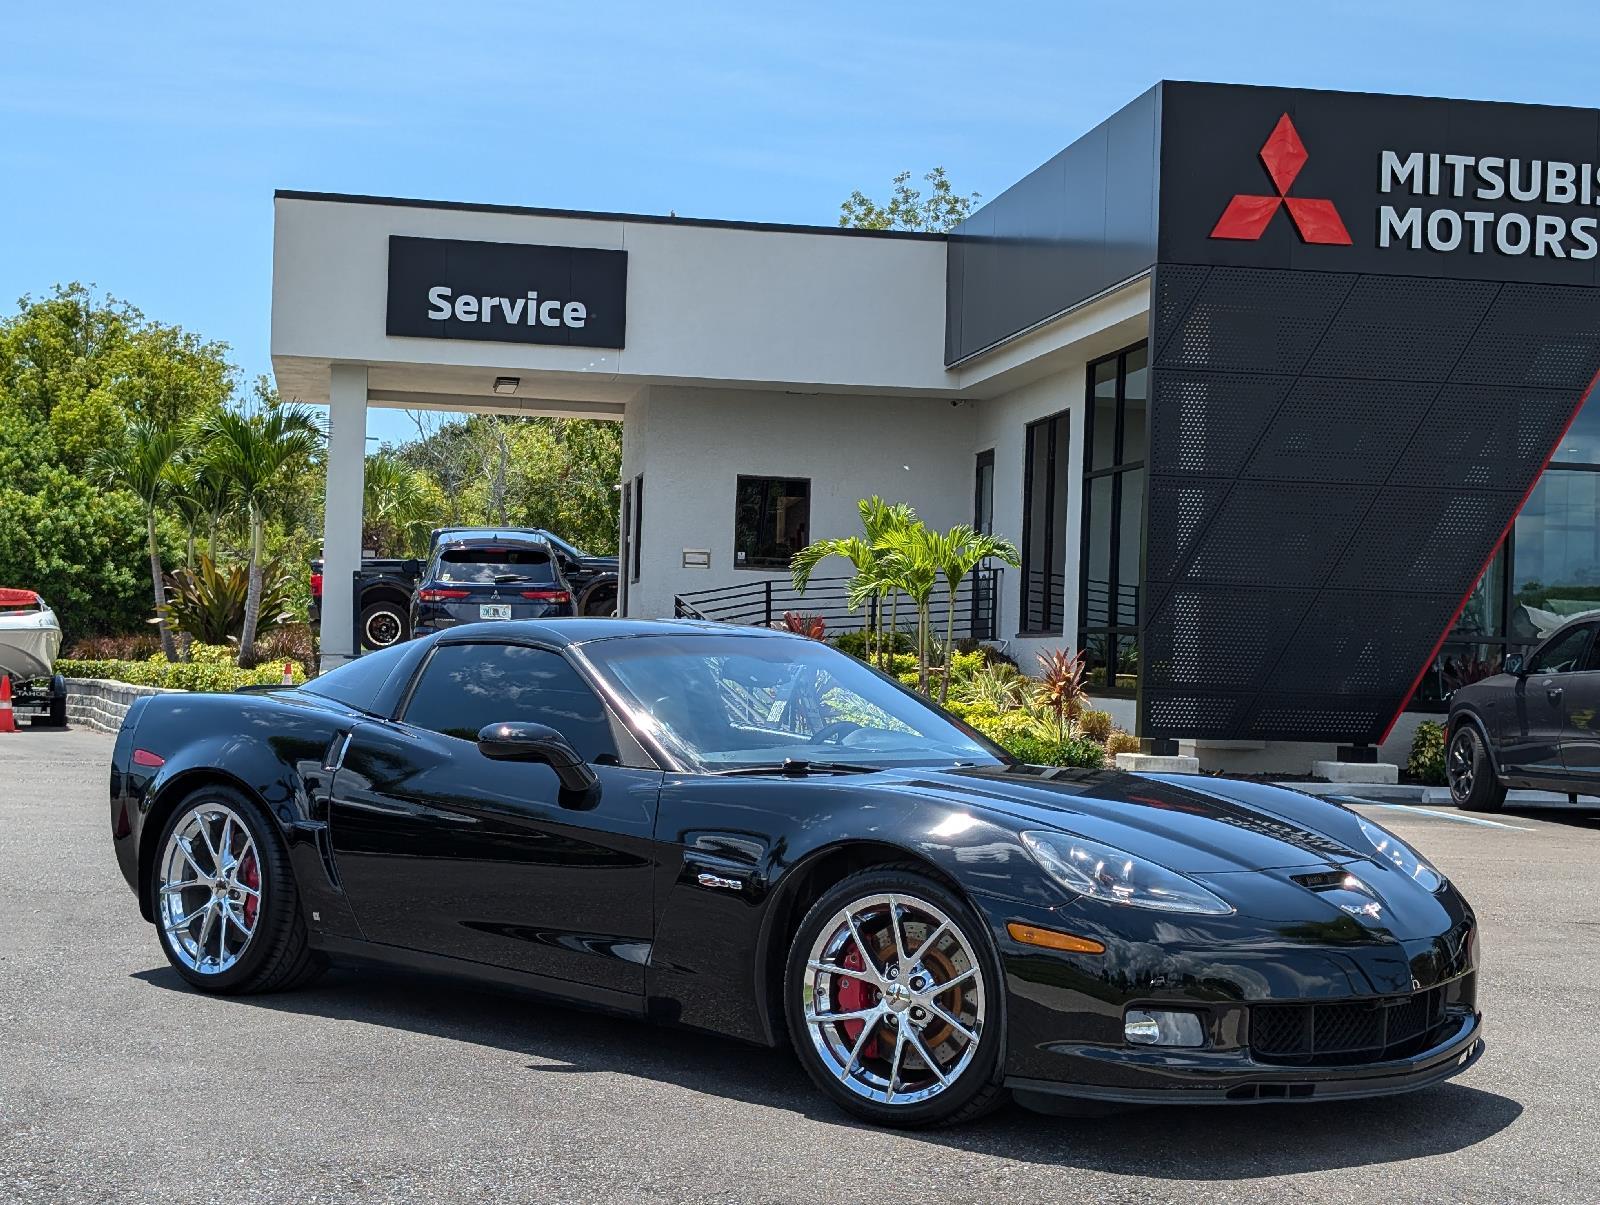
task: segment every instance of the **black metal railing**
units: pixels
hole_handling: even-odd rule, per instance
[[[675,596],[675,616],[680,617],[768,627],[782,624],[786,612],[821,618],[829,634],[860,630],[881,613],[885,625],[890,617],[890,603],[874,599],[862,607],[850,608],[847,594],[849,576],[812,578],[804,592],[796,591],[788,581],[768,579],[688,592]],[[958,639],[996,640],[997,607],[1002,569],[987,567],[966,576],[953,599],[955,632]],[[952,609],[952,601],[941,583],[931,601],[931,618],[935,633],[943,635]],[[913,629],[916,619],[914,606],[902,596],[895,619],[902,631]]]

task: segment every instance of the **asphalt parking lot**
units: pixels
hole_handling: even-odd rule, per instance
[[[1149,1111],[1090,1121],[1039,1117],[1014,1108],[968,1128],[907,1136],[850,1122],[816,1094],[787,1054],[392,973],[338,969],[302,993],[226,1001],[192,993],[169,968],[116,868],[110,848],[104,786],[110,736],[29,730],[0,742],[0,1199],[63,1202],[131,1199],[272,1201],[425,1200],[1031,1201],[1035,1200],[1592,1201],[1600,1143],[1600,1029],[1593,997],[1600,978],[1600,810],[1514,811],[1485,824],[1393,805],[1370,808],[1462,885],[1483,921],[1488,1054],[1458,1081],[1408,1097],[1336,1104]]]

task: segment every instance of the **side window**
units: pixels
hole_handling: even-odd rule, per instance
[[[532,722],[544,724],[562,733],[586,760],[615,759],[617,752],[605,706],[567,661],[557,653],[529,647],[495,643],[440,645],[428,662],[404,712],[405,723],[471,742],[483,726],[500,722]]]
[[[1534,674],[1556,674],[1575,671],[1582,664],[1590,637],[1591,629],[1588,625],[1580,625],[1557,637],[1538,652],[1529,664],[1528,672]]]

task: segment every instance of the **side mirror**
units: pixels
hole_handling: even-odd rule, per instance
[[[599,782],[593,770],[560,732],[546,725],[524,722],[502,722],[485,726],[478,734],[477,743],[482,755],[493,760],[544,763],[555,772],[562,786],[562,807],[592,807]]]
[[[1520,677],[1524,672],[1524,655],[1520,653],[1510,653],[1504,659],[1502,666],[1502,672]]]

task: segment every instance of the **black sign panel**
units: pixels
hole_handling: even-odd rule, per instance
[[[1380,743],[1453,628],[1493,639],[1506,633],[1474,625],[1468,597],[1600,372],[1600,114],[1585,110],[1177,83],[1163,86],[1159,251],[1152,291],[1144,578],[1141,596],[1139,734],[1149,737]],[[1447,657],[1439,666],[1445,677],[1465,672]]]
[[[1438,278],[1580,284],[1600,283],[1600,112],[1586,109],[1238,86],[1163,84],[1159,254],[1161,262],[1409,275]]]
[[[390,236],[386,333],[390,335],[621,349],[624,345],[626,309],[627,251],[618,250]]]

